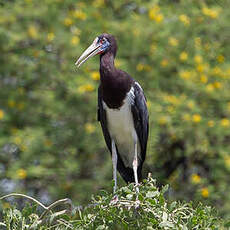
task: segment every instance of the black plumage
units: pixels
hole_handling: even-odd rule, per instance
[[[138,83],[129,75],[123,71],[115,68],[114,63],[114,59],[116,55],[117,47],[116,40],[112,35],[106,34],[102,34],[94,40],[94,43],[82,55],[77,62],[78,66],[90,57],[100,53],[100,85],[98,89],[98,120],[101,125],[105,141],[112,156],[117,154],[117,161],[113,156],[113,165],[116,164],[117,168],[123,179],[127,182],[137,182],[137,177],[135,180],[135,168],[137,165],[137,172],[138,182],[142,179],[141,173],[144,160],[145,160],[148,136],[148,131],[149,127],[148,120],[148,112],[146,104],[146,99],[142,89]],[[128,131],[126,132],[134,136],[133,145],[135,144],[135,154],[131,152],[133,151],[132,147],[127,154],[131,154],[129,158],[133,162],[124,162],[125,157],[124,154],[124,150],[121,155],[119,147],[125,145],[125,143],[117,143],[121,138],[117,135],[125,135],[122,133],[117,134],[113,129],[114,125],[109,127],[108,120],[112,121],[112,116],[116,117],[116,113],[123,108],[127,110],[120,115],[129,121],[127,125],[133,126],[128,128],[134,132]],[[115,142],[116,154],[112,151],[112,140]],[[130,145],[123,148],[123,149],[127,149]],[[123,119],[117,119],[118,122]],[[137,140],[134,139],[136,135]],[[116,175],[115,177],[115,184],[116,182]]]
[[[142,174],[141,173],[143,164],[146,156],[146,152],[148,136],[148,131],[149,127],[148,120],[148,112],[146,106],[146,100],[142,90],[138,85],[134,84],[134,80],[133,82],[135,89],[135,102],[132,106],[131,105],[134,122],[135,127],[141,146],[141,160],[138,164],[138,168],[137,172],[138,174],[138,178],[139,182],[142,178]],[[109,132],[107,127],[106,112],[103,108],[102,101],[103,98],[101,90],[101,86],[99,86],[98,91],[98,120],[101,124],[102,129],[105,141],[110,152],[112,155],[111,144],[111,140]],[[117,148],[118,157],[117,168],[122,177],[127,183],[131,182],[135,182],[134,177],[133,169],[128,167],[125,167],[119,153],[119,150]]]

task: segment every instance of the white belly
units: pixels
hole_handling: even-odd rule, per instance
[[[137,154],[139,159],[141,158],[139,141],[135,130],[134,125],[133,119],[131,111],[131,106],[129,98],[126,98],[123,105],[118,109],[111,109],[107,107],[105,103],[103,103],[104,109],[106,110],[108,130],[112,139],[114,140],[121,158],[122,158],[123,161],[125,166],[128,167],[132,168],[133,166],[132,165],[134,157],[134,150],[135,140],[137,143]]]

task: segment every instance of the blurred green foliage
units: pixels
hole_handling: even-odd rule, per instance
[[[156,181],[149,177],[140,187],[140,192],[137,194],[133,183],[119,189],[115,197],[110,192],[102,191],[92,199],[92,203],[84,208],[74,207],[69,210],[68,209],[54,210],[56,208],[48,209],[53,212],[46,212],[46,214],[39,214],[36,206],[27,204],[22,211],[12,207],[4,210],[3,220],[0,224],[8,229],[20,229],[24,230],[29,229],[43,230],[48,229],[66,230],[71,229],[84,229],[95,230],[109,229],[113,230],[120,229],[144,229],[153,230],[159,229],[164,230],[187,229],[197,229],[220,230],[229,226],[229,221],[224,224],[223,220],[216,216],[216,212],[213,208],[200,204],[193,208],[192,202],[187,203],[183,202],[169,202],[164,198],[164,194],[167,190],[169,186],[164,186],[160,191],[156,186]]]
[[[180,198],[204,202],[216,206],[223,216],[229,217],[230,209],[230,141],[230,52],[229,1],[215,1],[177,0],[173,1],[107,0],[88,0],[84,1],[70,0],[24,0],[6,1],[0,0],[0,126],[0,193],[4,194],[14,191],[30,194],[46,202],[65,196],[69,197],[76,203],[83,204],[89,201],[91,194],[102,188],[111,190],[112,167],[109,153],[105,145],[100,127],[97,121],[97,95],[99,58],[91,59],[78,70],[73,64],[84,49],[90,45],[94,38],[104,32],[116,35],[119,47],[116,60],[116,66],[126,71],[141,83],[147,97],[150,116],[150,134],[146,162],[144,170],[145,175],[150,171],[160,184],[170,183],[170,191],[168,195],[171,199]],[[119,185],[125,184],[120,177]],[[3,203],[4,208],[9,203]]]

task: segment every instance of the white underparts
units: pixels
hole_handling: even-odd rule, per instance
[[[141,159],[140,148],[138,137],[136,131],[134,127],[134,123],[132,114],[131,110],[131,106],[134,102],[135,95],[134,94],[134,89],[133,86],[127,94],[123,104],[119,109],[110,109],[103,101],[103,106],[106,112],[107,121],[108,129],[111,139],[114,140],[116,146],[124,164],[127,167],[133,168],[133,162],[135,158],[135,143],[137,143],[137,159],[136,157],[137,162],[135,162],[138,166],[138,159]]]

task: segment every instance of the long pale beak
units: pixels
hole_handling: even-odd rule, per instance
[[[97,44],[98,38],[96,38],[93,42],[83,53],[76,62],[75,65],[77,65],[77,67],[81,67],[79,66],[85,62],[85,61],[91,57],[95,56],[96,54],[100,53],[101,44]]]

